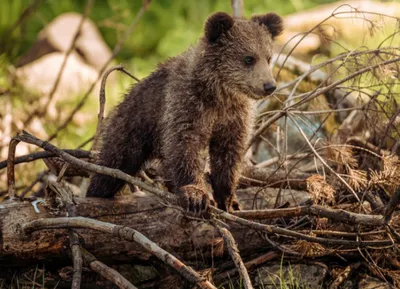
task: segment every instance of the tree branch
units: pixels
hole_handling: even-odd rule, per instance
[[[86,265],[93,271],[97,273],[107,280],[111,282],[121,289],[136,289],[138,288],[133,285],[124,277],[118,272],[115,270],[107,266],[101,262],[97,260],[94,256],[84,249],[82,249],[82,254]]]
[[[82,217],[77,217],[67,218],[58,218],[38,219],[22,225],[22,230],[26,233],[30,233],[37,230],[63,228],[88,228],[116,236],[128,241],[132,241],[142,246],[142,248],[154,255],[166,264],[173,268],[186,279],[191,282],[196,284],[201,288],[208,288],[217,289],[210,282],[201,278],[199,274],[190,267],[187,266],[178,259],[158,246],[141,233],[131,228],[126,227]]]
[[[224,242],[228,249],[228,251],[232,259],[236,266],[243,281],[244,288],[247,289],[253,289],[249,275],[245,266],[239,253],[239,250],[235,241],[231,233],[225,228],[224,228],[214,221],[210,221],[217,229],[220,234],[223,238]]]

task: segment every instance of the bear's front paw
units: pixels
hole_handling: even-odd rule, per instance
[[[224,210],[228,212],[240,211],[241,209],[240,204],[237,199],[236,194],[231,194],[233,195],[229,195],[225,200],[218,202],[218,208]]]
[[[240,204],[236,198],[236,195],[231,201],[230,203],[229,212],[236,211],[240,211],[241,209]]]
[[[196,215],[200,215],[204,214],[212,203],[208,195],[204,190],[199,187],[195,185],[187,185],[179,188],[179,194],[181,206],[187,210],[187,211]]]

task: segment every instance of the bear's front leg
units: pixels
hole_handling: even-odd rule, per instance
[[[204,163],[201,157],[201,151],[206,149],[211,133],[209,128],[196,123],[195,121],[182,121],[179,117],[175,117],[173,122],[169,121],[169,125],[165,133],[165,137],[163,145],[164,171],[168,187],[179,195],[181,205],[187,210],[195,214],[200,214],[205,212],[208,208],[210,204],[210,199],[205,189],[204,182]]]
[[[245,147],[247,136],[246,123],[239,121],[228,125],[218,126],[213,133],[210,144],[210,154],[211,180],[215,199],[219,208],[227,211],[240,210],[239,204],[236,198],[235,192],[239,177],[240,171],[240,166],[242,162],[245,151]]]

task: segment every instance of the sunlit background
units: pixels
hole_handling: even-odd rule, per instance
[[[117,57],[118,61],[131,65],[139,76],[144,76],[152,70],[157,62],[181,52],[198,39],[202,32],[204,22],[208,15],[216,11],[232,12],[231,0],[204,0],[198,1],[176,0],[153,0],[132,34],[126,42]],[[83,13],[87,1],[75,0],[62,1],[54,0],[41,1],[25,0],[6,0],[1,2],[0,17],[0,35],[9,29],[19,17],[22,11],[34,2],[38,2],[38,7],[32,14],[6,41],[12,46],[7,47],[7,57],[10,62],[16,62],[33,44],[36,40],[40,31],[55,18],[63,13],[72,12]],[[89,18],[94,21],[108,47],[114,47],[134,18],[142,5],[142,0],[103,0],[94,2],[89,14]],[[244,0],[245,16],[249,16],[255,13],[262,13],[273,11],[281,15],[286,15],[336,1],[330,0],[287,0],[283,1],[265,0]]]

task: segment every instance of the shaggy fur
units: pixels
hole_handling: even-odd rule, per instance
[[[103,143],[98,164],[119,169],[131,175],[138,173],[145,161],[154,158],[161,158],[168,188],[179,195],[183,206],[192,211],[197,212],[205,210],[210,203],[209,197],[205,192],[203,166],[200,152],[209,149],[211,176],[211,183],[214,193],[214,198],[219,208],[230,210],[234,204],[234,194],[238,180],[240,167],[251,125],[252,111],[254,100],[264,98],[276,88],[269,63],[272,53],[272,39],[282,32],[282,19],[274,13],[254,17],[250,20],[234,20],[228,14],[219,12],[210,16],[205,25],[205,35],[196,46],[158,66],[155,72],[133,87],[123,101],[113,113],[103,134]],[[123,181],[99,174],[94,174],[86,196],[93,197],[113,197],[124,184]]]

